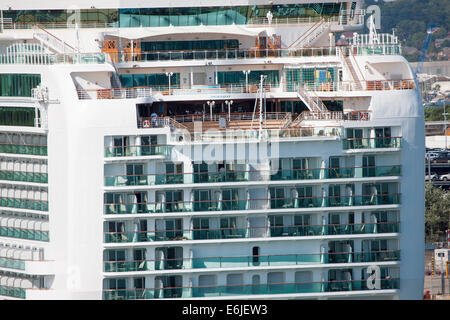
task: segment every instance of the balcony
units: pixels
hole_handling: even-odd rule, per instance
[[[324,253],[275,255],[244,256],[230,257],[212,257],[184,258],[157,260],[121,261],[104,261],[104,272],[132,272],[161,270],[184,269],[226,268],[258,267],[269,266],[281,266],[311,264],[350,263],[400,261],[400,250],[388,250],[386,251],[354,252],[338,253]]]
[[[23,199],[13,198],[2,197],[1,199],[0,197],[0,207],[5,207],[16,208],[33,210],[44,211],[48,211],[48,201],[42,200]]]
[[[44,183],[48,183],[48,174],[46,173],[25,172],[19,171],[0,171],[0,180],[15,181],[23,182]]]
[[[0,296],[7,296],[17,298],[25,299],[26,294],[26,290],[22,288],[11,287],[5,286],[1,285],[3,286],[0,286]]]
[[[0,237],[8,237],[22,239],[48,242],[49,240],[49,232],[45,231],[29,229],[22,228],[8,227],[1,226],[0,229]]]
[[[115,146],[105,147],[105,154],[104,152],[106,158],[115,157],[126,157],[147,156],[158,156],[156,155],[168,156],[170,152],[170,146],[166,145],[142,145],[140,146]]]
[[[255,285],[251,284],[214,286],[188,287],[155,288],[137,289],[104,289],[103,294],[103,299],[108,300],[123,300],[146,299],[171,298],[217,297],[222,296],[257,295],[288,294],[314,293],[341,292],[349,291],[353,292],[358,291],[366,291],[369,293],[379,290],[400,289],[400,279],[395,278],[393,279],[380,279],[380,289],[368,289],[366,280],[343,280],[320,282],[275,283],[269,284],[259,284]]]
[[[281,209],[304,208],[333,207],[343,207],[383,205],[400,204],[400,194],[386,194],[378,195],[372,194],[374,195],[348,196],[339,196],[317,197],[280,198],[274,198],[270,199],[270,209]]]
[[[0,153],[21,154],[32,155],[43,156],[47,156],[47,146],[43,145],[30,145],[20,144],[4,143],[0,143]]]
[[[25,270],[25,260],[16,259],[12,258],[0,257],[0,267],[12,269],[23,270]],[[0,237],[1,235],[1,227],[0,229]]]
[[[360,149],[367,149],[390,148],[401,148],[402,137],[380,137],[378,138],[351,138],[343,140],[343,150]]]
[[[287,209],[304,208],[337,207],[371,206],[400,204],[401,194],[382,194],[378,195],[372,194],[373,195],[350,196],[309,197],[287,198],[257,199],[214,200],[184,201],[169,202],[127,203],[104,203],[104,214],[133,214],[183,212],[222,211],[247,210]]]
[[[280,124],[277,129],[272,128],[264,129],[260,132],[251,128],[251,121],[247,121],[248,127],[245,127],[241,130],[230,129],[225,131],[219,131],[217,122],[217,131],[206,131],[199,133],[193,133],[186,130],[182,131],[183,142],[187,143],[196,142],[202,142],[209,143],[214,142],[219,143],[223,143],[224,141],[233,142],[242,140],[247,141],[251,140],[255,141],[261,137],[270,140],[292,139],[313,138],[321,139],[324,138],[331,138],[338,139],[341,135],[341,127],[302,127],[281,129],[282,125]],[[172,139],[181,135],[173,134]]]
[[[263,49],[258,48],[242,49],[206,50],[159,51],[135,52],[132,57],[129,52],[119,52],[114,55],[118,63],[145,62],[180,61],[211,60],[245,60],[252,59],[275,58],[317,57],[340,57],[342,47],[315,47],[317,48]],[[352,50],[354,55],[396,55],[401,54],[401,48],[400,44],[378,44],[380,45],[349,46],[347,50]]]
[[[218,94],[256,94],[258,90],[259,86],[255,84],[251,83],[247,85],[242,83],[220,83],[222,84],[210,85],[206,84],[202,85],[183,86],[183,89],[178,85],[166,86],[168,85],[155,85],[143,87],[130,87],[118,89],[78,90],[79,99],[119,99],[143,97],[149,97],[153,95],[170,96],[192,96]],[[312,82],[304,82],[303,90],[307,91],[322,92],[336,92],[373,91],[410,90],[415,89],[415,84],[414,80],[408,79],[400,80],[382,80],[360,81],[345,81],[323,82],[318,81]],[[265,83],[263,87],[265,92],[270,92],[274,94],[291,92],[296,94],[299,90],[299,83],[289,82],[283,86],[278,83]],[[360,119],[362,121],[368,119]]]
[[[338,225],[334,224],[328,225],[296,225],[274,226],[236,228],[208,228],[144,231],[122,232],[104,232],[104,243],[132,243],[143,242],[166,241],[197,240],[213,240],[236,239],[255,238],[296,237],[340,235],[395,233],[399,232],[400,224],[397,220],[393,222],[386,222]]]

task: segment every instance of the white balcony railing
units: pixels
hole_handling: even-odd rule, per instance
[[[152,96],[152,88],[145,88],[139,87],[141,88],[121,88],[99,89],[77,89],[78,96],[80,100],[99,99],[123,99],[146,98]]]

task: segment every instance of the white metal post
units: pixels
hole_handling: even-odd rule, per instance
[[[445,150],[447,150],[447,119],[446,115],[447,117],[446,110],[446,103],[444,103],[444,114],[443,112],[444,118],[444,122],[445,128],[444,132],[445,138]]]

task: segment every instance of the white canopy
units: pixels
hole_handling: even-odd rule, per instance
[[[133,40],[148,38],[167,35],[184,34],[226,34],[255,37],[264,31],[256,28],[249,29],[233,24],[234,25],[222,26],[207,26],[203,25],[197,26],[175,27],[174,26],[164,27],[154,27],[150,28],[146,27],[130,28],[121,28],[114,31],[103,32],[103,37],[108,36],[123,38]]]

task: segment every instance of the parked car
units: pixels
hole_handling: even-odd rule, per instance
[[[433,160],[432,158],[431,161],[439,163],[448,163],[448,161],[450,158],[448,153],[446,152],[439,152],[437,158],[436,156]]]
[[[450,181],[450,171],[449,173],[442,175],[440,175],[439,180],[446,181]]]
[[[435,152],[429,152],[425,154],[425,158],[426,160],[430,159],[430,161],[432,161],[438,157],[439,157],[439,154]]]
[[[435,181],[439,180],[439,176],[435,173],[433,171],[430,175],[428,174],[425,175],[425,180],[428,181]]]

